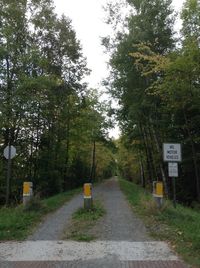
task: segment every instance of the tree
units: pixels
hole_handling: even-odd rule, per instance
[[[132,52],[138,52],[138,43],[148,43],[152,51],[161,55],[165,55],[174,48],[173,29],[174,18],[171,6],[171,1],[159,1],[161,0],[149,1],[144,0],[142,1],[128,1],[135,11],[128,17],[128,28],[123,35],[117,34],[118,38],[115,47],[112,51],[110,64],[112,68],[110,82],[111,94],[119,100],[121,107],[118,113],[118,117],[121,123],[123,132],[129,140],[130,144],[134,144],[135,135],[139,136],[140,143],[142,144],[141,149],[145,157],[147,171],[145,170],[143,178],[147,177],[147,182],[150,183],[156,179],[162,179],[165,184],[166,193],[168,190],[168,186],[165,171],[162,163],[161,154],[163,130],[161,122],[163,121],[161,110],[161,101],[159,96],[153,96],[147,93],[149,86],[156,80],[157,76],[153,76],[148,79],[141,72],[140,68],[134,64],[130,54]],[[142,164],[144,167],[144,159]],[[143,181],[143,185],[147,184]]]
[[[132,56],[136,58],[137,65],[141,68],[143,75],[147,77],[156,76],[158,73],[163,75],[157,76],[157,79],[154,83],[148,90],[151,95],[160,97],[163,107],[162,112],[166,111],[170,114],[170,118],[168,118],[168,125],[165,126],[167,140],[178,140],[183,146],[183,156],[184,161],[182,169],[183,170],[182,179],[183,183],[179,185],[181,193],[180,198],[188,202],[195,199],[199,200],[200,192],[200,183],[198,163],[199,161],[198,155],[199,147],[199,95],[199,72],[200,74],[199,63],[200,51],[196,40],[189,38],[190,43],[186,38],[183,43],[183,47],[177,51],[166,56],[159,55],[151,51],[149,47],[142,45],[140,47],[140,53],[133,53]],[[188,173],[190,173],[190,182],[188,182]],[[188,184],[192,185],[189,191],[188,189]]]
[[[11,194],[11,200],[16,201],[20,199],[22,185],[23,181],[33,181],[34,190],[44,196],[53,194],[79,185],[89,178],[92,139],[94,134],[96,141],[104,140],[105,144],[97,144],[110,155],[110,151],[104,148],[107,140],[104,110],[99,108],[100,105],[93,90],[88,90],[87,86],[82,80],[89,72],[86,65],[86,61],[82,53],[81,46],[72,27],[70,19],[64,16],[58,17],[54,11],[53,1],[47,0],[11,1],[0,0],[0,13],[1,17],[0,24],[0,123],[1,130],[0,137],[0,145],[2,150],[9,143],[17,147],[18,155],[13,162],[13,168]],[[0,192],[0,200],[3,204],[5,183],[3,167],[5,163],[0,158],[0,168],[2,172],[0,176],[1,185]],[[103,164],[96,174],[101,176],[108,167]],[[108,165],[113,161],[109,157]]]
[[[198,0],[186,0],[184,4],[181,15],[181,17],[183,21],[182,31],[183,35],[186,39],[192,37],[197,39],[198,37],[199,39],[200,23],[200,4]]]

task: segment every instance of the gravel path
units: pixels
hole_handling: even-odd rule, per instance
[[[80,207],[81,207],[83,201],[82,198],[82,194],[78,194],[80,195],[75,196],[72,200],[68,202],[54,213],[48,215],[45,219],[39,226],[33,235],[29,236],[27,240],[58,240],[62,237],[64,228],[70,221],[72,213]]]
[[[95,235],[99,240],[126,241],[149,241],[150,239],[147,234],[146,229],[142,221],[138,219],[138,217],[134,214],[129,205],[124,195],[121,191],[118,183],[117,178],[113,178],[108,180],[102,184],[96,189],[95,194],[96,198],[102,201],[107,212],[106,214],[90,232]]]
[[[102,201],[106,210],[106,214],[91,231],[100,240],[110,240],[115,241],[119,240],[128,241],[146,241],[150,240],[146,233],[146,230],[142,222],[134,215],[129,206],[123,194],[120,189],[116,177],[106,181],[100,185],[96,187],[93,191],[94,197]],[[40,224],[36,232],[32,235],[28,237],[28,240],[58,240],[62,238],[63,231],[70,222],[71,216],[73,212],[83,205],[83,200],[82,193],[74,198],[54,213],[47,216],[44,222]]]

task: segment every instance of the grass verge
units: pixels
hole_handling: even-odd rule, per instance
[[[142,188],[138,186],[131,182],[124,180],[119,180],[120,186],[122,190],[125,194],[128,200],[134,211],[138,213],[144,221],[150,233],[150,235],[156,239],[161,240],[169,241],[178,254],[182,256],[183,260],[190,264],[194,267],[200,267],[200,212],[183,206],[178,204],[176,210],[172,205],[170,201],[166,201],[162,209],[160,210],[157,208],[151,195],[146,193]]]
[[[93,234],[90,232],[92,227],[96,224],[96,223],[105,213],[105,211],[101,203],[98,200],[94,202],[93,207],[91,210],[86,210],[83,208],[79,208],[72,216],[71,224],[70,225],[65,232],[64,237],[64,239],[69,239],[77,241],[83,241],[88,242],[96,239],[97,237]]]
[[[30,207],[29,207],[25,211],[22,205],[14,208],[8,208],[4,207],[0,209],[0,240],[23,240],[29,235],[30,235],[37,223],[40,222],[44,215],[57,209],[66,202],[70,200],[73,196],[81,191],[81,189],[77,189],[62,193],[43,200],[42,201],[34,200]]]

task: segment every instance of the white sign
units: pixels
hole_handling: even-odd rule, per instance
[[[169,161],[168,166],[168,176],[171,177],[178,177],[178,164],[176,163],[170,163]]]
[[[16,154],[16,148],[15,147],[11,145],[12,146],[8,146],[4,149],[4,157],[7,159],[9,159],[9,147],[10,147],[10,159],[14,158],[14,157]]]
[[[164,143],[163,146],[163,160],[169,162],[181,162],[182,160],[181,149],[181,145],[179,144],[174,144]]]

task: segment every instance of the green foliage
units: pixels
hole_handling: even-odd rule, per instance
[[[166,194],[172,198],[172,187],[170,178],[168,178],[167,165],[162,162],[162,146],[163,142],[182,143],[183,161],[179,168],[180,177],[177,181],[177,199],[190,205],[194,201],[200,202],[200,167],[199,118],[200,97],[199,90],[200,73],[199,64],[200,55],[199,42],[199,1],[189,0],[185,2],[182,12],[183,26],[182,32],[183,36],[181,45],[175,49],[176,40],[173,35],[174,16],[170,1],[157,0],[153,1],[137,1],[129,0],[128,2],[134,9],[127,17],[128,25],[125,34],[118,34],[112,44],[116,44],[111,52],[110,64],[112,71],[108,83],[111,95],[118,100],[120,107],[117,112],[122,131],[122,137],[119,142],[120,150],[118,155],[121,174],[140,183],[145,187],[151,187],[153,180],[163,180]]]
[[[40,213],[34,212],[29,212],[25,213],[22,207],[18,207],[20,208],[2,208],[0,211],[0,236],[1,240],[22,240],[26,238],[30,230],[30,227],[33,227],[33,222],[37,222],[39,217]]]
[[[200,266],[200,246],[199,242],[200,232],[200,212],[191,208],[187,208],[179,204],[175,210],[171,203],[164,204],[164,208],[161,210],[154,208],[152,213],[153,202],[152,197],[148,194],[141,188],[135,184],[124,180],[120,180],[120,186],[130,203],[133,208],[144,220],[152,236],[156,239],[166,240],[170,241],[172,245],[176,250],[177,253],[181,254],[184,260],[193,265]]]
[[[138,178],[140,178],[140,168],[139,164],[137,160],[137,154],[133,151],[131,151],[129,147],[125,145],[125,141],[122,138],[117,141],[117,147],[118,149],[116,157],[118,168],[119,174],[123,175],[122,176],[128,178],[126,179],[137,181]]]
[[[183,21],[183,25],[182,29],[183,35],[187,38],[191,37],[195,37],[197,38],[199,37],[200,23],[200,4],[198,0],[189,0],[185,1],[182,11],[181,17]]]
[[[10,1],[0,0],[0,14],[1,18],[0,29],[0,145],[1,152],[10,143],[17,148],[17,156],[13,160],[12,167],[11,202],[20,202],[22,191],[22,185],[24,181],[33,181],[34,191],[42,196],[48,196],[79,186],[90,177],[92,144],[95,140],[106,155],[107,164],[95,163],[98,167],[96,177],[102,178],[105,174],[108,175],[108,167],[112,166],[112,153],[107,147],[108,140],[107,131],[109,124],[106,119],[107,107],[99,103],[97,91],[87,88],[86,84],[82,82],[83,77],[90,73],[86,65],[86,61],[82,54],[81,45],[71,24],[71,20],[63,15],[58,18],[53,5],[53,1],[49,0]],[[0,203],[4,204],[6,168],[6,163],[1,157],[0,162]],[[98,153],[95,160],[98,161]]]
[[[127,198],[130,202],[133,205],[137,207],[139,205],[142,198],[145,194],[145,191],[141,187],[134,183],[130,182],[126,180],[121,179],[119,180],[120,184],[120,187],[125,194],[126,194]]]
[[[111,53],[110,65],[112,69],[111,76],[108,83],[110,87],[110,94],[119,100],[120,108],[117,112],[121,127],[125,146],[134,159],[135,168],[132,167],[131,161],[127,161],[125,165],[130,173],[136,173],[137,177],[135,177],[137,181],[141,181],[144,186],[159,178],[163,180],[167,190],[167,181],[165,173],[162,166],[161,153],[162,140],[166,133],[163,125],[170,115],[163,114],[161,108],[161,101],[159,96],[153,96],[149,94],[147,90],[154,81],[157,76],[148,78],[143,75],[139,66],[135,65],[131,53],[135,53],[139,52],[138,48],[138,44],[143,43],[149,44],[152,52],[164,55],[174,47],[173,30],[174,15],[171,6],[171,1],[162,1],[158,0],[152,1],[142,1],[126,1],[134,8],[127,18],[128,24],[124,34],[116,34],[116,38],[115,45]],[[138,178],[138,174],[142,174],[142,179]],[[166,118],[164,122],[164,115]]]
[[[171,113],[171,117],[167,119],[170,124],[165,126],[167,136],[165,133],[165,139],[179,141],[183,146],[183,160],[181,184],[178,185],[178,198],[188,203],[192,202],[192,200],[200,200],[200,181],[198,164],[200,160],[198,156],[199,146],[199,109],[199,86],[197,81],[199,80],[199,65],[197,60],[200,56],[200,51],[196,40],[191,38],[187,40],[185,38],[183,47],[177,52],[164,57],[156,54],[147,54],[143,49],[141,54],[134,53],[133,56],[138,58],[145,76],[154,76],[159,72],[164,74],[163,76],[158,78],[152,86],[148,90],[149,94],[160,98],[164,110],[160,111]],[[194,168],[192,180],[190,178],[190,188],[188,188],[188,173],[191,173],[192,165]],[[146,63],[141,63],[145,57]],[[146,71],[148,68],[148,74]]]

